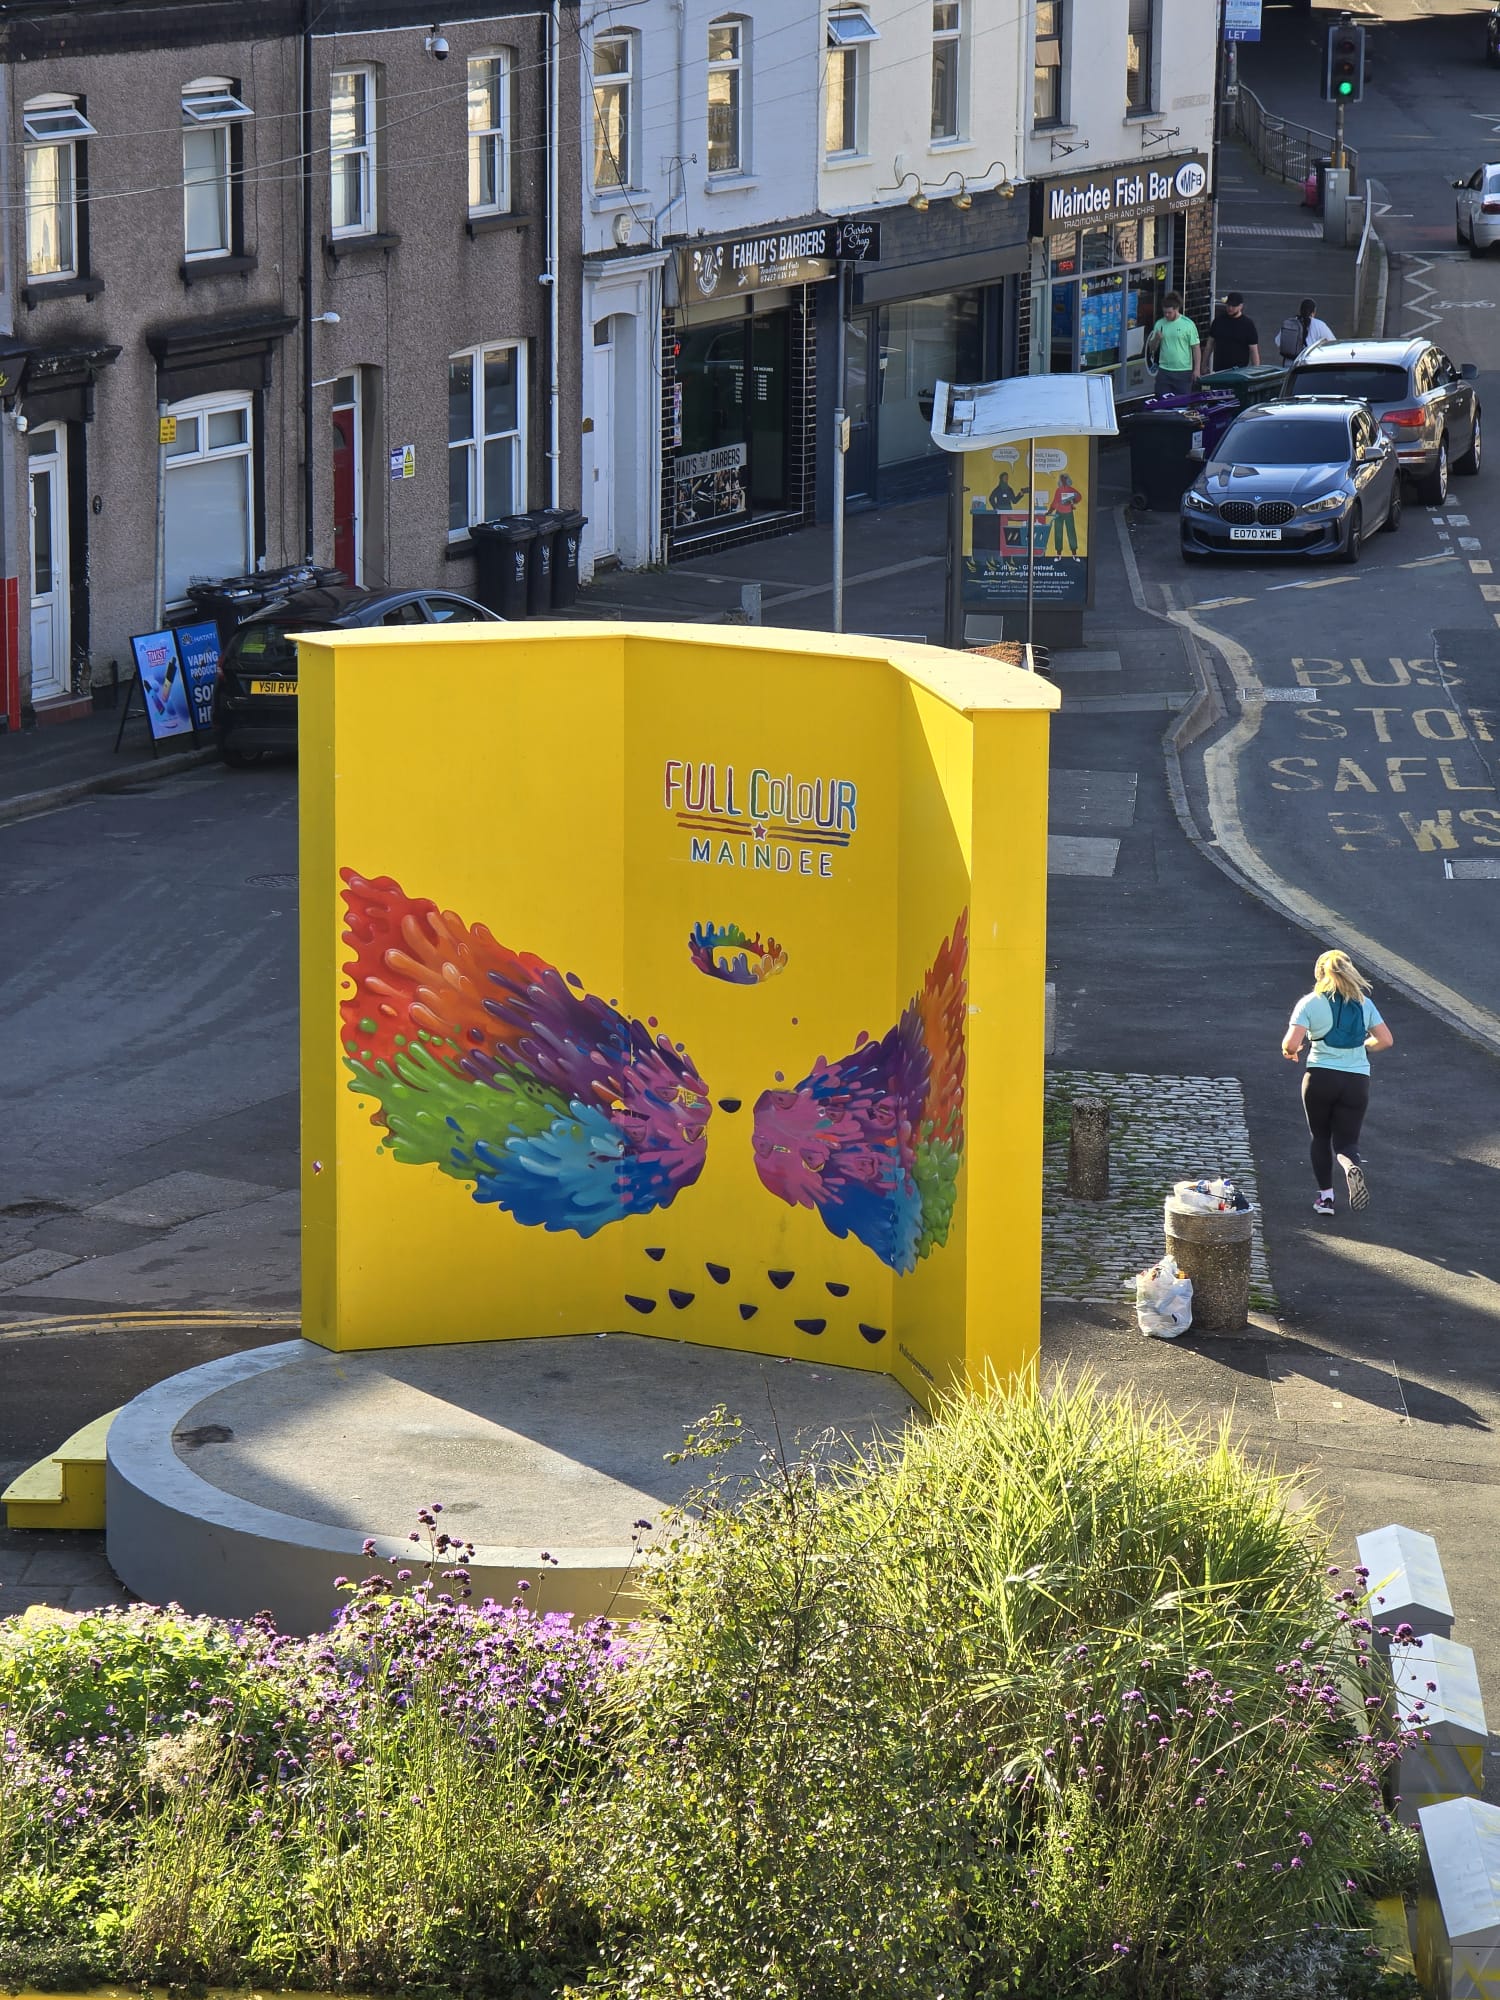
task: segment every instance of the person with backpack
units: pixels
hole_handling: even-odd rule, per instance
[[[1295,1063],[1307,1044],[1307,1063],[1302,1082],[1302,1101],[1310,1138],[1311,1163],[1318,1190],[1313,1207],[1317,1215],[1334,1215],[1333,1166],[1336,1157],[1344,1173],[1352,1210],[1367,1207],[1370,1193],[1357,1146],[1369,1101],[1370,1051],[1390,1049],[1394,1039],[1369,994],[1369,983],[1343,951],[1331,949],[1316,959],[1314,988],[1297,1002],[1281,1045],[1284,1057]]]
[[[1295,313],[1284,319],[1276,337],[1277,352],[1287,363],[1295,360],[1307,347],[1319,341],[1332,341],[1337,338],[1331,326],[1318,316],[1315,299],[1304,298]]]

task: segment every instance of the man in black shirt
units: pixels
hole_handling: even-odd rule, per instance
[[[1258,332],[1254,323],[1245,313],[1243,295],[1236,291],[1226,293],[1223,306],[1213,319],[1207,332],[1207,371],[1259,365],[1260,359]]]

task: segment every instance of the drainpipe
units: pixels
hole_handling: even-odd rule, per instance
[[[560,505],[560,388],[559,381],[560,305],[559,293],[560,97],[559,56],[561,39],[560,0],[552,0],[546,19],[548,85],[548,175],[546,253],[547,267],[543,282],[549,287],[549,505],[555,509]]]
[[[312,297],[314,249],[312,199],[313,104],[313,0],[304,0],[301,63],[301,206],[302,380],[304,557],[309,564],[314,560],[314,505],[315,491],[313,399],[314,395],[314,362]]]

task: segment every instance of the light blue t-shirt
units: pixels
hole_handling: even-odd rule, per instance
[[[1334,1011],[1329,998],[1312,991],[1299,1001],[1291,1017],[1291,1025],[1301,1025],[1308,1034],[1307,1066],[1365,1075],[1371,1073],[1368,1054],[1363,1045],[1353,1048],[1331,1046],[1323,1039],[1333,1027]],[[1382,1024],[1382,1018],[1374,1002],[1367,997],[1362,1001],[1367,1035],[1373,1027]]]

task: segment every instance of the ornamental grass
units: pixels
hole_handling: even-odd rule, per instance
[[[1333,1570],[1316,1516],[1231,1445],[1087,1383],[953,1397],[905,1437],[861,1454],[834,1438],[796,1452],[757,1446],[721,1411],[688,1440],[707,1482],[640,1568],[646,1614],[628,1630],[530,1609],[547,1584],[505,1606],[469,1601],[465,1549],[424,1513],[425,1560],[352,1583],[335,1627],[313,1641],[147,1609],[0,1625],[0,1983],[135,1981],[658,2000],[982,2000],[998,1995],[1215,2000],[1288,1992],[1286,1966],[1314,1965],[1329,2000],[1387,1990],[1367,1952],[1367,1898],[1410,1864],[1409,1839],[1386,1820],[1381,1787],[1398,1748],[1359,1577]]]

